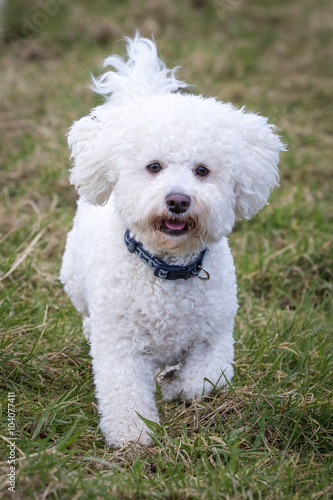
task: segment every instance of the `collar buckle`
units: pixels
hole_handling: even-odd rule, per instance
[[[171,269],[166,268],[163,266],[157,266],[154,270],[154,275],[160,278],[168,280],[173,280],[182,279],[186,280],[190,278],[192,275],[190,270],[182,269],[179,265],[179,268],[180,269]],[[178,266],[174,266],[174,267],[178,267]]]

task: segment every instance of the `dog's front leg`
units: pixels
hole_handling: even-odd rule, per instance
[[[204,395],[209,395],[214,388],[220,388],[227,385],[233,374],[233,343],[232,336],[229,335],[225,337],[214,338],[214,343],[206,341],[197,343],[189,348],[181,364],[179,369],[166,374],[160,382],[163,399],[169,401],[177,398],[189,402]]]
[[[154,364],[144,355],[134,351],[130,348],[126,349],[126,341],[122,342],[120,349],[104,334],[102,337],[93,333],[91,339],[91,352],[93,359],[94,376],[97,396],[101,418],[100,426],[108,444],[119,447],[128,442],[134,442],[144,445],[148,445],[153,441],[148,434],[149,430],[138,414],[147,419],[158,422],[158,414],[154,396]]]

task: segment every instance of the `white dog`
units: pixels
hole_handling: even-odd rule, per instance
[[[180,399],[190,401],[226,385],[233,375],[233,323],[237,308],[235,270],[226,235],[231,232],[236,219],[249,218],[265,205],[271,190],[277,184],[279,152],[285,148],[267,119],[218,101],[177,91],[186,86],[158,59],[155,43],[138,35],[133,39],[127,39],[128,61],[114,55],[106,59],[105,65],[115,68],[94,81],[94,91],[107,97],[106,102],[91,111],[89,115],[74,123],[69,133],[69,144],[72,150],[73,166],[70,178],[80,196],[73,229],[69,234],[60,277],[74,305],[84,316],[84,332],[90,342],[95,382],[101,417],[101,428],[108,443],[116,447],[132,441],[147,445],[152,442],[148,428],[140,417],[158,422],[158,413],[154,398],[156,369],[178,364],[178,368],[163,377],[160,384],[164,400]]]

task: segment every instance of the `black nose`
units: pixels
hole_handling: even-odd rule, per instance
[[[169,211],[176,214],[180,214],[186,212],[190,206],[191,202],[191,200],[189,196],[179,193],[170,193],[170,194],[166,196],[165,201]]]

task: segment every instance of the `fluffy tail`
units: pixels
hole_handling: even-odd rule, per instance
[[[113,55],[105,59],[103,67],[113,67],[114,71],[108,71],[98,78],[93,80],[93,84],[92,88],[95,92],[104,96],[117,102],[126,102],[130,98],[147,95],[174,92],[181,88],[189,87],[187,84],[176,79],[175,74],[177,67],[171,70],[167,69],[165,65],[158,57],[155,42],[148,39],[140,37],[137,33],[134,39],[126,38],[127,44],[127,53],[128,57],[127,61],[117,55]]]

